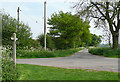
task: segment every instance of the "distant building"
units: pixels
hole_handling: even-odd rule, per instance
[[[32,40],[37,41],[39,39],[34,39]]]

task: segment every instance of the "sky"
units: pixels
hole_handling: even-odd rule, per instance
[[[24,23],[29,25],[31,29],[32,34],[33,33],[32,37],[35,39],[37,38],[37,36],[44,33],[44,25],[43,27],[44,23],[43,17],[44,15],[44,0],[0,0],[0,10],[2,10],[6,13],[8,13],[13,17],[17,19],[17,8],[20,7],[20,21],[23,21]],[[61,11],[62,10],[64,12],[72,12],[72,14],[75,14],[76,13],[75,10],[76,9],[70,8],[75,5],[71,2],[75,2],[74,3],[78,1],[79,0],[46,0],[47,4],[46,11],[47,14],[47,18],[51,18],[49,17],[55,12]],[[90,23],[91,29],[90,27],[90,32],[97,35],[101,35],[103,34],[102,31],[103,30],[97,29],[94,28],[94,24],[92,22]],[[49,29],[47,29],[47,32],[49,32]],[[46,26],[49,27],[49,25]],[[104,43],[104,42],[105,41],[101,42]]]

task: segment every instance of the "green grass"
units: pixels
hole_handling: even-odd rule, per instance
[[[90,53],[94,55],[99,55],[107,57],[118,58],[120,58],[120,49],[116,49],[108,48],[90,48],[89,50],[89,54]]]
[[[84,48],[77,48],[75,49],[61,50],[52,51],[38,50],[17,50],[17,58],[45,58],[58,57],[64,57],[69,56],[75,53],[76,52],[77,52],[83,49]]]
[[[118,73],[113,72],[97,71],[90,70],[74,69],[67,69],[54,67],[46,66],[33,65],[25,64],[19,64],[16,66],[19,66],[21,71],[21,75],[19,79],[20,80],[118,80]]]

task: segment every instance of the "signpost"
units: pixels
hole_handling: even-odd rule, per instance
[[[13,45],[13,60],[15,64],[16,67],[16,40],[18,40],[18,38],[16,38],[17,28],[16,27],[16,32],[14,33],[13,34],[13,38],[10,39],[14,40]],[[19,6],[17,10],[18,16],[18,30],[19,28],[19,13],[20,9]]]
[[[16,38],[16,33],[13,33],[13,38],[10,39],[14,40],[13,45],[13,60],[15,64],[16,67],[16,40],[18,40],[18,38]]]

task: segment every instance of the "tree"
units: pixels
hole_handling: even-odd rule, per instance
[[[55,49],[55,45],[53,39],[52,41],[52,37],[48,35],[46,35],[46,47],[50,49]],[[39,41],[41,46],[44,47],[44,35],[39,35],[38,37],[38,41]]]
[[[107,25],[104,25],[103,30],[104,34],[102,35],[103,37],[102,38],[106,41],[108,41],[106,42],[110,45],[108,46],[111,47],[113,46],[111,45],[112,43],[111,37],[112,35]]]
[[[14,18],[13,18],[8,14],[2,14],[2,44],[5,45],[12,45],[13,41],[12,43],[11,37],[12,37],[14,32],[16,32],[17,22],[18,21]],[[31,35],[33,34],[29,31],[31,31],[29,26],[24,24],[25,23],[21,22],[20,21],[19,28],[17,28],[17,33],[16,33],[18,40],[16,41],[20,43],[16,45],[19,47],[29,46],[30,48],[32,40],[32,39]]]
[[[98,46],[101,42],[102,41],[101,38],[102,36],[99,35],[98,37],[96,34],[90,34],[92,35],[92,39],[88,44],[88,46]]]
[[[75,48],[83,45],[85,43],[82,41],[89,41],[90,37],[91,37],[90,34],[89,27],[90,29],[89,23],[87,21],[83,21],[83,20],[78,17],[80,16],[74,15],[70,14],[72,13],[66,12],[68,13],[64,13],[61,11],[57,14],[58,13],[53,13],[51,17],[51,18],[48,19],[48,24],[52,27],[48,27],[50,28],[50,33],[48,33],[51,37],[52,35],[54,42],[55,40],[56,47],[60,49]]]
[[[120,0],[119,1],[119,2],[113,2],[115,3],[111,2],[84,2],[81,0],[80,2],[76,3],[76,5],[72,8],[76,8],[78,12],[79,15],[83,17],[86,17],[87,21],[88,20],[94,19],[96,26],[94,27],[101,27],[102,25],[107,23],[109,26],[110,31],[112,35],[113,41],[113,47],[114,49],[118,48],[118,40],[119,34],[120,24]]]
[[[2,18],[1,13],[0,11],[0,48],[2,45],[2,35],[1,37],[2,33],[2,24],[1,26],[2,22]]]

